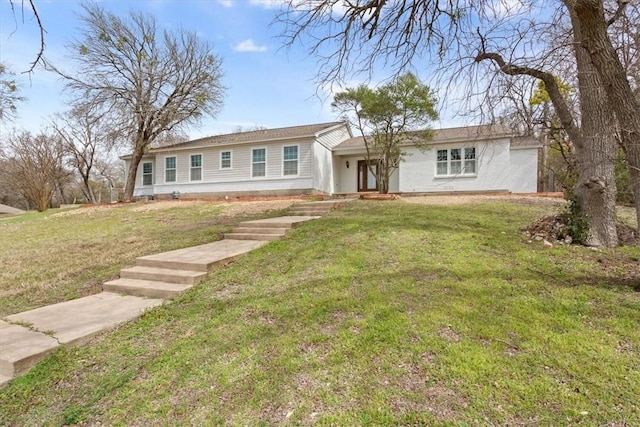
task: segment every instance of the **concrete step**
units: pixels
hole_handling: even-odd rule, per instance
[[[188,248],[181,249],[163,253],[140,257],[136,259],[136,265],[141,266],[204,272],[209,272],[214,270],[219,267],[235,260],[244,254],[265,244],[263,241],[245,241],[239,240],[224,240]]]
[[[249,233],[238,233],[232,232],[234,233],[226,233],[224,236],[225,239],[241,240],[260,241],[270,241],[277,240],[284,235],[278,234],[271,234]]]
[[[272,218],[266,219],[247,221],[240,223],[238,227],[243,227],[250,228],[254,227],[261,228],[285,228],[289,229],[294,228],[306,221],[316,219],[321,217],[317,216],[286,216],[284,217]]]
[[[189,284],[180,284],[163,282],[148,280],[144,280],[125,278],[120,278],[103,284],[103,290],[107,292],[114,292],[119,294],[123,294],[150,298],[173,299],[193,286]]]
[[[7,385],[13,378],[8,376],[0,375],[0,389]]]
[[[327,209],[321,208],[322,209],[312,208],[293,208],[289,210],[289,214],[292,215],[299,215],[318,216],[322,216],[327,214],[331,212],[331,209]]]
[[[238,227],[233,230],[233,233],[238,233],[245,234],[249,233],[266,234],[271,234],[283,236],[291,228],[283,228],[261,227]]]
[[[45,334],[17,324],[13,324],[0,320],[0,376],[10,379],[25,372],[56,349],[61,344],[54,338]]]
[[[108,292],[100,293],[8,316],[5,318],[8,322],[32,325],[33,330],[46,332],[54,337],[61,344],[80,344],[97,334],[110,329],[124,322],[136,319],[146,310],[164,303],[162,299],[153,299],[124,295]]]
[[[163,282],[177,284],[194,285],[206,278],[207,272],[184,270],[180,270],[168,268],[151,267],[147,266],[135,266],[128,268],[122,269],[120,273],[121,278]]]

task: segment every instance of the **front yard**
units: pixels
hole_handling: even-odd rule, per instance
[[[401,201],[355,202],[323,219],[312,221],[210,276],[208,280],[173,302],[147,313],[139,320],[95,339],[85,347],[62,349],[0,392],[0,425],[56,425],[80,423],[88,425],[464,425],[640,425],[640,247],[599,250],[565,245],[547,249],[539,242],[529,242],[519,229],[536,218],[559,209],[554,205],[511,200],[494,200],[450,205],[412,204]],[[143,238],[135,229],[138,214],[126,208],[113,212],[113,229],[133,227],[127,235]],[[46,216],[21,225],[40,233],[56,220]],[[78,224],[60,231],[62,242],[75,232],[80,242],[85,229]],[[178,221],[183,213],[170,210],[147,221]],[[227,225],[217,219],[203,229],[209,239]],[[161,242],[189,234],[186,219],[181,233],[167,231]],[[148,252],[165,250],[160,242]],[[8,312],[16,304],[9,302],[2,307]],[[56,252],[68,252],[63,243]]]

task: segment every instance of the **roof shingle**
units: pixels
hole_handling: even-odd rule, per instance
[[[232,144],[262,142],[272,140],[298,138],[313,137],[318,133],[333,127],[345,123],[338,121],[336,122],[331,122],[307,125],[250,131],[211,136],[189,141],[164,146],[152,149],[152,151],[157,151],[203,147],[224,144]]]
[[[430,143],[443,143],[451,141],[483,139],[505,137],[511,137],[514,133],[503,125],[495,124],[493,125],[481,125],[462,127],[439,129],[432,130],[433,137]],[[334,148],[339,149],[343,149],[363,147],[364,143],[362,136],[358,136],[345,140]]]

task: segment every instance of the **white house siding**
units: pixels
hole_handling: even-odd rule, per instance
[[[347,139],[351,137],[351,135],[348,130],[346,126],[340,125],[340,126],[327,132],[320,134],[317,139],[317,142],[324,146],[328,148],[332,148]]]
[[[407,152],[411,155],[406,156],[399,169],[399,192],[459,192],[482,191],[507,191],[513,187],[510,175],[512,171],[510,160],[510,142],[508,138],[488,142],[436,144],[429,150],[423,153],[416,148],[408,148]],[[476,162],[477,174],[473,176],[459,176],[436,177],[436,157],[438,149],[463,148],[466,147],[476,147]]]
[[[162,197],[163,196],[171,195],[174,191],[180,193],[180,197],[216,197],[224,195],[237,196],[247,194],[255,194],[259,193],[266,196],[272,195],[298,194],[301,192],[310,192],[312,187],[312,178],[288,178],[286,179],[254,180],[256,181],[243,180],[232,182],[210,183],[192,183],[188,185],[170,185],[168,184],[155,186],[155,194]]]
[[[143,186],[143,163],[152,162],[152,174],[153,172],[152,181],[155,184],[158,180],[158,176],[157,163],[153,157],[148,157],[142,159],[139,164],[137,170],[134,191],[133,196],[136,197],[152,196],[154,193],[154,186]],[[125,160],[125,171],[129,171],[130,160]]]
[[[231,192],[272,190],[276,191],[297,189],[306,190],[311,188],[311,182],[312,142],[308,140],[285,141],[200,148],[194,148],[189,150],[160,152],[156,153],[156,179],[154,187],[154,194],[165,195],[177,192],[183,194]],[[293,145],[298,146],[298,176],[283,176],[283,147]],[[252,149],[266,148],[266,176],[252,178]],[[195,154],[202,154],[202,181],[190,181],[190,157]],[[165,182],[165,158],[176,156],[176,182]],[[232,151],[231,169],[220,169],[220,156],[223,151]]]
[[[511,176],[509,191],[516,193],[531,193],[537,191],[537,176],[536,172],[538,167],[538,147],[526,148],[512,149],[510,153],[511,164],[510,165],[510,178]]]
[[[328,194],[332,194],[335,192],[334,177],[334,169],[333,158],[331,150],[316,142],[313,147],[313,188],[320,192]]]

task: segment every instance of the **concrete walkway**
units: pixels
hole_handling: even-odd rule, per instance
[[[146,310],[155,307],[187,290],[205,278],[208,273],[277,237],[282,236],[288,230],[306,221],[318,218],[333,209],[337,202],[300,203],[304,207],[291,210],[304,216],[291,216],[244,222],[222,241],[137,258],[136,266],[121,270],[121,278],[104,284],[101,293],[8,316],[0,320],[0,387],[32,367],[61,345],[78,345],[99,333],[111,329],[124,322],[136,319]],[[303,215],[313,211],[314,215]]]

